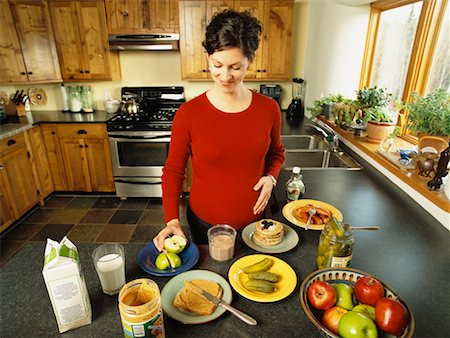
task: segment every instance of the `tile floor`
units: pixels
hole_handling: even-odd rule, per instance
[[[92,242],[149,243],[164,225],[163,213],[161,199],[139,198],[130,198],[123,200],[117,197],[107,196],[100,196],[52,195],[46,201],[43,207],[37,206],[18,222],[0,235],[0,266],[4,264],[12,257],[29,241],[42,241],[43,248],[48,237],[59,242],[66,234],[73,243],[81,242],[94,243]],[[187,225],[185,217],[187,205],[187,198],[183,197],[181,201],[180,213],[181,223]],[[188,234],[188,227],[182,229]]]

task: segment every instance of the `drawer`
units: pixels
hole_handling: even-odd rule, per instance
[[[0,140],[0,153],[1,155],[5,155],[18,149],[26,146],[24,134],[23,132],[19,133],[19,134],[5,138]]]
[[[61,125],[57,125],[57,133],[59,138],[107,138],[106,125],[102,124],[63,124]]]

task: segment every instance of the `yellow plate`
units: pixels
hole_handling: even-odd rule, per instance
[[[295,272],[290,265],[282,260],[272,256],[260,254],[255,254],[242,257],[231,266],[228,273],[228,277],[231,285],[235,290],[237,292],[244,297],[259,302],[274,302],[285,298],[293,292],[297,283],[297,278]],[[267,257],[273,259],[274,263],[272,267],[268,271],[275,273],[281,276],[280,282],[275,283],[275,291],[271,293],[254,292],[245,289],[243,285],[248,279],[247,274],[242,271],[241,269],[246,266],[251,265],[262,260]]]
[[[296,219],[293,215],[293,212],[296,208],[304,206],[308,204],[312,204],[329,210],[338,220],[343,221],[343,216],[341,212],[335,207],[327,203],[318,200],[306,199],[300,199],[302,200],[293,201],[286,204],[283,208],[282,212],[284,217],[291,223],[301,227],[305,228],[306,223]],[[324,228],[324,224],[318,225],[314,224],[310,224],[309,229],[316,230],[321,230]]]

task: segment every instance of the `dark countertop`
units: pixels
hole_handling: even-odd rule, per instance
[[[353,155],[365,168],[361,171],[303,171],[306,188],[305,198],[322,200],[336,206],[343,213],[345,222],[356,226],[378,225],[382,228],[378,232],[360,231],[355,233],[355,245],[351,266],[374,275],[399,293],[411,307],[416,323],[415,337],[446,337],[449,333],[450,314],[448,307],[450,296],[448,281],[450,276],[449,265],[449,232],[419,205],[381,174],[360,158]],[[293,293],[283,300],[273,303],[259,303],[248,300],[233,291],[233,306],[246,312],[259,321],[256,327],[248,326],[227,312],[214,322],[198,325],[184,325],[165,315],[164,320],[167,337],[219,336],[231,337],[320,337],[319,332],[308,319],[302,310],[299,299],[300,284],[307,275],[316,269],[317,246],[320,232],[292,226],[300,237],[299,245],[289,252],[274,255],[290,264],[298,276],[297,286]],[[59,337],[56,322],[41,272],[43,262],[44,242],[31,242],[0,269],[0,286],[1,337]],[[63,337],[123,337],[116,297],[103,295],[91,258],[91,253],[98,244],[76,243],[79,249],[82,268],[86,278],[93,311],[93,324],[65,333]],[[201,246],[200,260],[195,268],[213,271],[227,278],[228,269],[235,259],[257,252],[247,247],[239,236],[236,255],[232,262],[214,263],[207,254],[207,247]],[[142,277],[148,277],[156,281],[162,289],[170,278],[147,276],[137,265],[136,258],[143,245],[135,244],[125,244],[127,281]],[[283,170],[279,177],[275,195],[279,208],[271,217],[289,224],[281,214],[281,208],[284,204],[284,185],[290,174]],[[301,127],[291,129],[285,125],[287,131],[298,131]]]

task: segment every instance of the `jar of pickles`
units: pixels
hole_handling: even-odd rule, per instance
[[[317,267],[320,269],[328,267],[348,267],[352,258],[354,241],[354,234],[349,225],[347,224],[342,224],[337,218],[333,216],[329,223],[327,223],[321,233],[319,241],[317,261]]]

